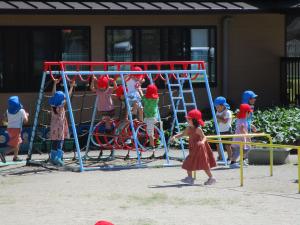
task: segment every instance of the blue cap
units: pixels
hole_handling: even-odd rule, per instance
[[[242,104],[249,104],[249,100],[253,98],[255,98],[259,95],[256,95],[253,91],[249,90],[246,91],[245,90],[242,96]]]
[[[226,102],[226,98],[221,96],[217,97],[214,101],[214,103],[215,107],[219,105],[223,105],[224,106],[228,109],[230,109],[230,107],[228,103]]]
[[[64,103],[65,98],[65,94],[61,91],[57,91],[49,100],[49,104],[53,107],[58,107],[63,105]]]
[[[11,96],[8,100],[8,112],[11,114],[15,114],[19,112],[23,107],[19,100],[19,97],[17,96]]]

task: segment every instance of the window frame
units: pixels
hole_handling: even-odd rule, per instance
[[[107,57],[108,47],[107,43],[108,39],[107,32],[108,34],[108,30],[126,30],[131,29],[133,32],[133,38],[132,42],[133,46],[133,61],[136,61],[136,52],[138,48],[139,52],[141,48],[140,45],[137,49],[137,44],[141,45],[139,44],[141,43],[136,43],[137,38],[141,39],[140,34],[139,36],[137,32],[143,29],[159,29],[160,31],[160,58],[164,57],[163,56],[163,51],[162,44],[163,34],[162,30],[164,29],[175,28],[184,30],[199,29],[208,29],[209,37],[209,44],[211,44],[212,39],[211,32],[213,29],[214,33],[214,37],[213,37],[215,41],[214,45],[215,51],[215,57],[214,59],[215,63],[214,67],[215,73],[215,80],[213,81],[209,80],[210,87],[217,87],[218,83],[218,38],[217,40],[218,34],[218,30],[216,25],[206,25],[202,26],[196,25],[184,25],[178,26],[174,25],[174,26],[165,25],[163,26],[105,26],[105,39],[104,37],[105,45],[105,61],[107,61]],[[189,46],[188,53],[189,59],[185,59],[190,62],[191,54],[191,49],[190,51],[191,43],[191,32],[188,32],[187,36],[188,38],[188,42],[187,42]],[[201,88],[205,87],[205,82],[198,82],[193,84],[194,87],[201,87]],[[167,35],[168,39],[170,38],[169,34],[168,36]]]
[[[33,33],[36,31],[43,31],[50,30],[50,29],[54,31],[60,32],[65,29],[78,30],[83,30],[87,32],[88,32],[89,37],[87,41],[88,41],[88,45],[89,49],[88,51],[89,57],[88,55],[88,60],[91,61],[91,27],[89,26],[73,26],[75,25],[67,26],[50,26],[52,25],[46,26],[30,26],[32,25],[26,26],[11,26],[1,25],[0,28],[0,32],[4,32],[8,30],[13,30],[21,32],[24,30],[29,33],[28,38],[29,38],[28,49],[33,50],[34,46],[33,39]],[[31,84],[33,83],[28,82],[28,90],[14,90],[10,91],[9,89],[1,90],[0,91],[1,94],[14,92],[19,93],[35,93],[39,91],[40,87],[40,86],[36,87]],[[28,56],[29,59],[28,66],[30,69],[29,74],[33,74],[34,70],[34,52],[35,51],[30,51],[30,53]],[[59,47],[58,51],[60,60],[62,59],[63,41],[62,34],[60,33],[59,37],[59,41],[58,45]],[[79,91],[83,88],[79,87],[78,89]],[[3,40],[0,44],[1,45],[3,45]],[[41,71],[41,78],[42,76],[42,72],[44,71]],[[13,85],[14,84],[10,84],[9,86]],[[5,56],[4,54],[3,59]],[[34,89],[37,88],[37,90]]]

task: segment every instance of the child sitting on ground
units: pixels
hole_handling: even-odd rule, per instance
[[[216,167],[216,162],[214,158],[213,153],[200,126],[204,127],[204,122],[202,119],[202,113],[198,110],[195,109],[188,112],[188,114],[186,118],[189,126],[182,132],[172,137],[170,141],[174,141],[174,139],[179,138],[185,136],[189,136],[189,154],[182,164],[183,169],[187,170],[187,177],[181,180],[182,182],[190,184],[194,184],[194,180],[192,176],[192,172],[198,170],[204,170],[207,175],[208,175],[209,179],[203,184],[208,185],[214,184],[216,181],[211,172],[211,168]]]
[[[115,112],[112,98],[113,94],[112,94],[115,89],[116,89],[117,85],[115,80],[113,80],[113,85],[115,86],[111,87],[109,85],[109,78],[106,76],[102,76],[97,79],[94,75],[93,77],[90,88],[91,91],[96,92],[97,98],[97,109],[100,114],[101,119],[105,121],[105,132],[109,132],[108,133],[112,132],[113,128],[112,124],[111,123],[111,117],[113,117]],[[97,89],[95,88],[95,84],[94,84],[97,80]]]
[[[50,134],[51,145],[50,158],[50,162],[55,165],[62,166],[64,165],[63,158],[64,153],[62,149],[63,149],[64,140],[69,137],[68,123],[65,112],[65,106],[66,100],[65,102],[66,97],[63,91],[56,91],[56,86],[59,82],[59,80],[54,80],[52,92],[53,96],[49,100],[49,104],[51,107],[51,111]],[[75,81],[71,81],[69,91],[69,96],[71,96],[73,89],[75,85]]]
[[[232,112],[229,110],[230,108],[229,104],[226,102],[226,98],[219,96],[214,101],[214,105],[216,108],[216,116],[219,128],[220,134],[221,135],[228,135],[232,134],[232,124],[231,126],[232,120]],[[228,157],[227,160],[230,160],[232,155],[231,145],[225,144],[224,146],[227,151],[227,153]],[[218,160],[220,160],[222,159],[220,150],[219,145],[220,144],[217,144],[218,156]]]
[[[8,145],[10,148],[9,150],[5,152],[1,152],[0,155],[1,161],[5,163],[6,162],[5,155],[6,154],[12,152],[14,153],[13,162],[22,161],[18,156],[20,145],[22,142],[21,134],[22,128],[23,123],[27,123],[28,121],[29,114],[24,110],[22,105],[19,100],[19,96],[11,96],[8,100],[8,108],[5,116],[7,120],[7,131],[9,136],[9,140]]]
[[[157,88],[155,84],[153,84],[147,86],[146,93],[144,97],[143,94],[141,90],[140,91],[141,97],[142,95],[142,99],[144,110],[144,115],[145,113],[144,120],[145,124],[146,122],[146,128],[148,136],[149,136],[150,146],[153,151],[153,155],[149,158],[154,158],[155,156],[154,132],[154,126],[157,121],[157,117],[159,97]]]
[[[144,82],[145,82],[144,78],[144,74],[134,74],[130,75],[128,80],[127,80],[126,84],[128,88],[128,94],[129,104],[132,108],[132,113],[133,119],[137,118],[137,114],[140,121],[143,121],[143,108],[141,100],[141,95],[140,97],[139,89]],[[133,68],[133,71],[141,71],[143,70],[139,67],[137,66]]]
[[[250,105],[246,104],[241,104],[237,116],[235,134],[248,134],[248,124],[247,120],[253,110],[251,109]],[[231,144],[232,150],[232,156],[230,166],[232,168],[239,168],[239,165],[236,161],[240,155],[240,145],[236,144]],[[245,145],[244,146],[244,158],[243,156],[244,163],[246,166],[246,161],[250,147],[251,146]],[[251,138],[241,137],[236,137],[231,141],[241,141],[247,143],[245,142],[250,142]]]

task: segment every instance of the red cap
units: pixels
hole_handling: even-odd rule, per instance
[[[147,98],[154,99],[158,99],[159,97],[158,93],[158,89],[157,89],[156,85],[152,84],[153,85],[148,85],[146,91],[145,97]]]
[[[95,225],[115,225],[107,221],[98,221],[98,223],[97,221]]]
[[[131,76],[136,78],[137,79],[143,79],[144,78],[144,74],[132,74]],[[139,66],[135,66],[133,69],[133,71],[143,71]]]
[[[202,127],[205,125],[204,121],[202,119],[202,114],[199,110],[195,109],[194,109],[190,111],[189,111],[187,116],[185,117],[188,119],[196,119],[198,122]]]
[[[246,117],[246,113],[249,112],[253,112],[253,110],[249,104],[241,104],[239,110],[238,115],[237,113],[237,118],[241,119],[245,119]]]
[[[121,85],[117,87],[116,92],[116,96],[120,98],[121,97],[124,95],[124,89],[122,85]],[[128,91],[127,87],[126,86],[126,91]]]
[[[108,85],[109,81],[108,77],[104,76],[102,76],[98,78],[98,82],[97,85],[98,83],[98,88],[106,88],[104,89],[108,88]]]

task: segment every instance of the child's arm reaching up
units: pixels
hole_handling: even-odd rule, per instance
[[[90,90],[93,92],[96,92],[95,85],[95,81],[97,81],[97,79],[93,74],[90,86]]]
[[[69,91],[69,96],[71,96],[73,91],[73,89],[76,84],[75,80],[73,80],[72,82],[71,80]]]
[[[53,95],[56,91],[56,87],[59,82],[60,82],[59,79],[54,79],[53,83],[52,94]]]

